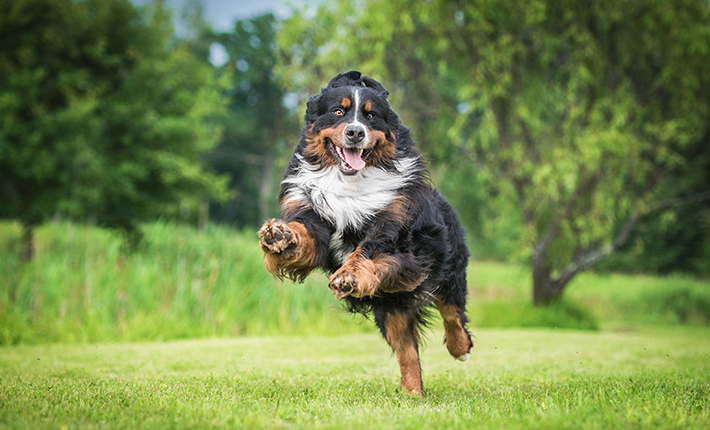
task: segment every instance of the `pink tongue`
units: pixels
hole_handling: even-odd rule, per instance
[[[343,149],[343,153],[345,160],[353,169],[357,170],[361,170],[365,165],[365,161],[361,158],[359,150]]]

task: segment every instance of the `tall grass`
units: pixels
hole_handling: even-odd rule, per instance
[[[302,285],[278,282],[263,268],[263,258],[254,231],[239,232],[225,227],[211,226],[204,235],[191,228],[163,221],[143,226],[144,240],[136,251],[126,252],[123,237],[109,231],[62,222],[42,226],[36,232],[36,258],[28,264],[21,264],[18,259],[20,228],[17,224],[0,224],[0,270],[3,287],[0,291],[0,343],[77,342],[154,340],[214,336],[329,333],[367,331],[369,326],[356,324],[348,314],[340,312],[323,275],[314,275]]]
[[[221,337],[245,335],[306,334],[334,335],[375,330],[373,326],[343,312],[327,287],[327,277],[320,273],[312,274],[303,285],[278,282],[265,270],[255,232],[212,225],[204,234],[176,223],[160,221],[143,226],[144,240],[136,250],[128,251],[122,236],[107,230],[64,222],[46,224],[38,229],[36,235],[36,258],[30,263],[19,263],[21,229],[17,223],[0,223],[0,344],[158,340],[201,337]],[[625,326],[640,324],[710,324],[710,282],[680,275],[661,277],[585,273],[573,280],[563,301],[549,308],[533,308],[530,304],[531,276],[525,267],[493,262],[472,261],[469,270],[469,314],[474,332],[476,327],[548,327],[594,329],[610,325]]]

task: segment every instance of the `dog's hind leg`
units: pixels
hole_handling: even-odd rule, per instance
[[[464,361],[469,358],[470,352],[473,347],[473,343],[465,325],[469,321],[465,314],[465,306],[458,306],[455,304],[446,303],[438,298],[435,303],[443,319],[444,323],[447,350],[456,360]]]
[[[375,316],[376,322],[383,334],[385,338],[396,354],[401,373],[401,386],[407,390],[410,394],[422,395],[422,387],[421,372],[418,349],[418,341],[417,316],[398,311],[391,313],[380,311],[375,311]]]

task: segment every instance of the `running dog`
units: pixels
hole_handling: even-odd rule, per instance
[[[466,270],[469,254],[464,238],[464,230],[453,208],[431,184],[422,158],[415,148],[409,132],[387,101],[388,91],[378,82],[354,70],[334,77],[322,91],[308,99],[303,131],[281,184],[279,199],[282,218],[267,221],[258,233],[266,267],[276,277],[301,282],[316,268],[330,274],[329,287],[336,298],[344,301],[349,311],[374,316],[375,323],[396,354],[401,372],[401,386],[411,393],[422,395],[422,382],[418,349],[422,327],[426,324],[427,310],[434,305],[442,315],[445,331],[445,344],[451,356],[462,361],[468,359],[473,343],[466,327]]]

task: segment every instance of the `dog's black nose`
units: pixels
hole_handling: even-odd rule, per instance
[[[350,125],[345,128],[344,132],[347,139],[352,143],[358,143],[364,139],[365,135],[365,131],[363,127],[356,125]]]

